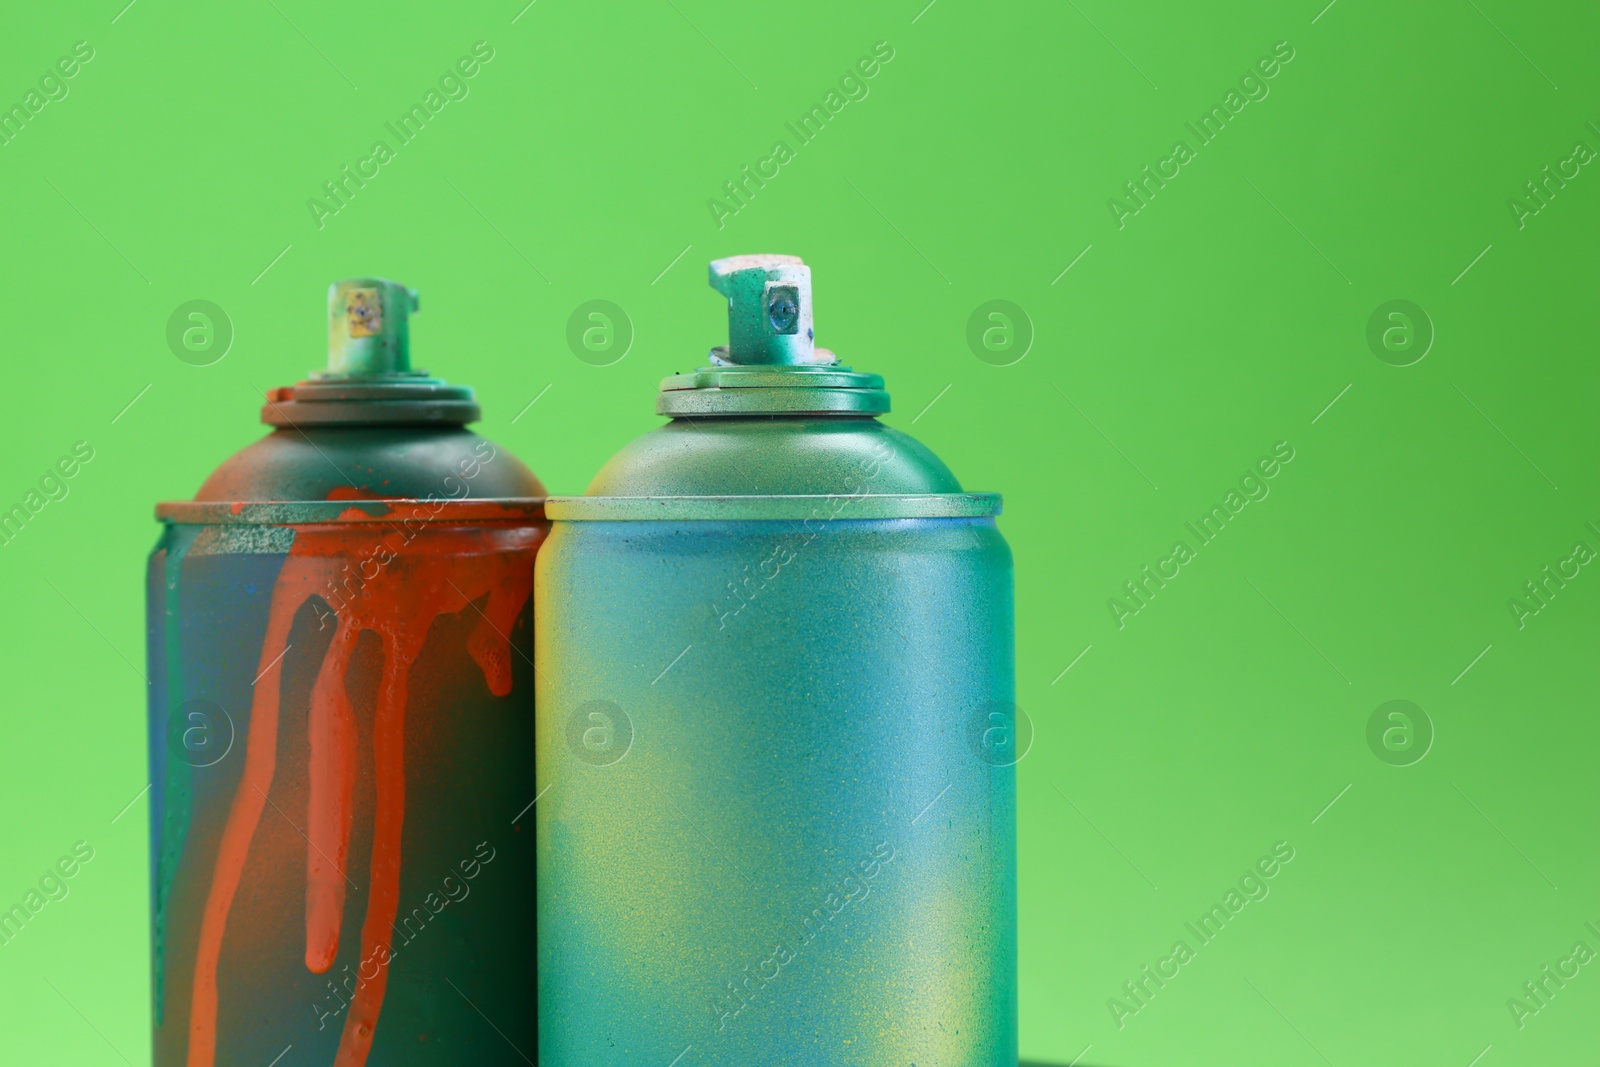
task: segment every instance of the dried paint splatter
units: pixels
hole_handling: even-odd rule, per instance
[[[310,720],[310,783],[307,838],[306,967],[319,974],[332,967],[341,938],[357,768],[356,723],[344,682],[359,634],[371,630],[382,640],[383,660],[373,735],[376,805],[369,873],[371,887],[361,934],[361,958],[382,950],[398,908],[405,801],[404,735],[410,671],[435,617],[474,609],[480,617],[467,645],[493,695],[506,696],[513,686],[509,632],[531,594],[533,556],[544,531],[537,526],[446,526],[419,533],[369,521],[363,511],[350,510],[340,523],[300,527],[275,585],[260,662],[262,670],[283,655],[296,612],[348,574],[350,561],[379,562],[373,575],[362,577],[334,616],[338,626],[312,689]],[[215,1067],[218,1002],[217,972],[227,920],[275,773],[280,692],[279,672],[265,672],[255,689],[242,779],[229,811],[203,915],[194,974],[188,1067]],[[386,967],[352,999],[335,1061],[336,1067],[362,1067],[370,1051],[387,984]]]

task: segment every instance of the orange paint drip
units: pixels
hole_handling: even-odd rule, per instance
[[[299,603],[316,593],[323,580],[319,570],[291,557],[285,563],[274,586],[274,601],[258,670],[262,672],[254,691],[243,773],[225,825],[202,918],[193,979],[188,1067],[213,1067],[215,1056],[215,1024],[217,1012],[217,971],[224,926],[243,872],[249,846],[258,825],[275,770],[279,703],[279,671],[269,669],[278,649],[286,647],[294,612],[279,609],[278,604]]]
[[[545,529],[530,525],[422,527],[356,521],[300,527],[274,588],[248,732],[245,770],[228,815],[202,920],[192,994],[188,1067],[215,1067],[218,996],[217,974],[226,924],[275,772],[281,668],[268,669],[284,654],[294,617],[316,595],[335,610],[338,626],[314,685],[309,719],[310,753],[306,907],[306,966],[314,973],[325,973],[337,957],[344,908],[357,762],[356,725],[346,688],[346,675],[359,633],[370,630],[381,636],[384,658],[373,737],[377,800],[360,959],[379,961],[377,974],[359,984],[350,1005],[335,1062],[338,1067],[363,1067],[371,1049],[387,985],[391,925],[398,911],[405,807],[405,730],[410,670],[437,615],[467,612],[480,616],[467,645],[492,694],[505,697],[512,690],[512,654],[508,634],[531,594],[533,557]]]
[[[398,911],[402,830],[405,804],[404,717],[407,690],[405,665],[409,665],[419,642],[398,635],[385,640],[385,667],[378,703],[374,742],[377,783],[377,798],[370,873],[371,886],[361,945],[361,960],[370,959],[380,946],[387,947],[390,927]],[[389,974],[387,957],[372,978],[357,986],[349,1007],[335,1062],[336,1067],[360,1067],[365,1063],[373,1040]]]
[[[307,822],[306,967],[315,974],[327,972],[336,958],[345,898],[357,754],[355,722],[345,683],[346,671],[360,631],[341,620],[325,656],[312,693],[310,711],[309,813]]]

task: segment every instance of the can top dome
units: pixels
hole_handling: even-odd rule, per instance
[[[471,388],[451,385],[420,370],[411,370],[409,347],[409,315],[420,308],[419,293],[397,282],[372,276],[342,280],[328,287],[328,369],[296,384],[270,390],[261,420],[271,426],[328,425],[462,425],[482,418]]]
[[[815,346],[810,268],[797,256],[770,254],[732,256],[709,263],[710,285],[728,299],[728,344],[710,349],[709,365],[691,373],[673,375],[663,381],[657,407],[658,413],[671,416],[787,414],[848,414],[875,416],[891,410],[881,376],[855,372],[840,363],[832,352]]]
[[[398,514],[396,502],[427,501],[423,509],[435,521],[526,521],[539,515],[546,489],[518,458],[464,427],[481,416],[471,388],[451,385],[410,367],[408,318],[419,306],[417,292],[389,279],[362,277],[336,282],[328,291],[328,368],[296,384],[268,391],[261,421],[276,428],[226,459],[206,478],[193,500],[160,503],[156,517],[169,522],[252,526],[374,520]]]
[[[729,344],[711,349],[708,367],[664,380],[656,409],[673,419],[627,444],[596,474],[583,498],[552,498],[546,513],[555,520],[747,520],[787,522],[841,518],[990,520],[999,510],[998,496],[966,492],[953,472],[925,444],[875,418],[890,409],[881,376],[854,372],[814,342],[810,271],[797,256],[751,255],[712,261],[710,284],[728,300]]]

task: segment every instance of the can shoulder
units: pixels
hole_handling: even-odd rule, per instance
[[[800,495],[809,494],[935,494],[964,492],[951,469],[921,442],[870,417],[761,416],[744,418],[679,418],[629,443],[606,464],[587,488],[590,496]]]
[[[203,483],[194,499],[198,501],[254,501],[321,500],[352,491],[364,496],[426,498],[430,493],[443,497],[501,498],[544,497],[545,488],[531,470],[506,449],[462,427],[354,426],[280,428],[242,449],[220,465]]]

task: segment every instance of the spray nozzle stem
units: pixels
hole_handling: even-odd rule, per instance
[[[329,288],[329,374],[350,377],[365,377],[410,372],[408,315],[419,308],[419,293],[396,282],[377,278],[356,278],[337,282]]]
[[[810,270],[798,256],[761,254],[730,257],[710,262],[710,285],[728,299],[729,345],[714,350],[714,357],[728,363],[740,365],[805,365],[833,362],[832,354],[817,350],[814,342]]]

